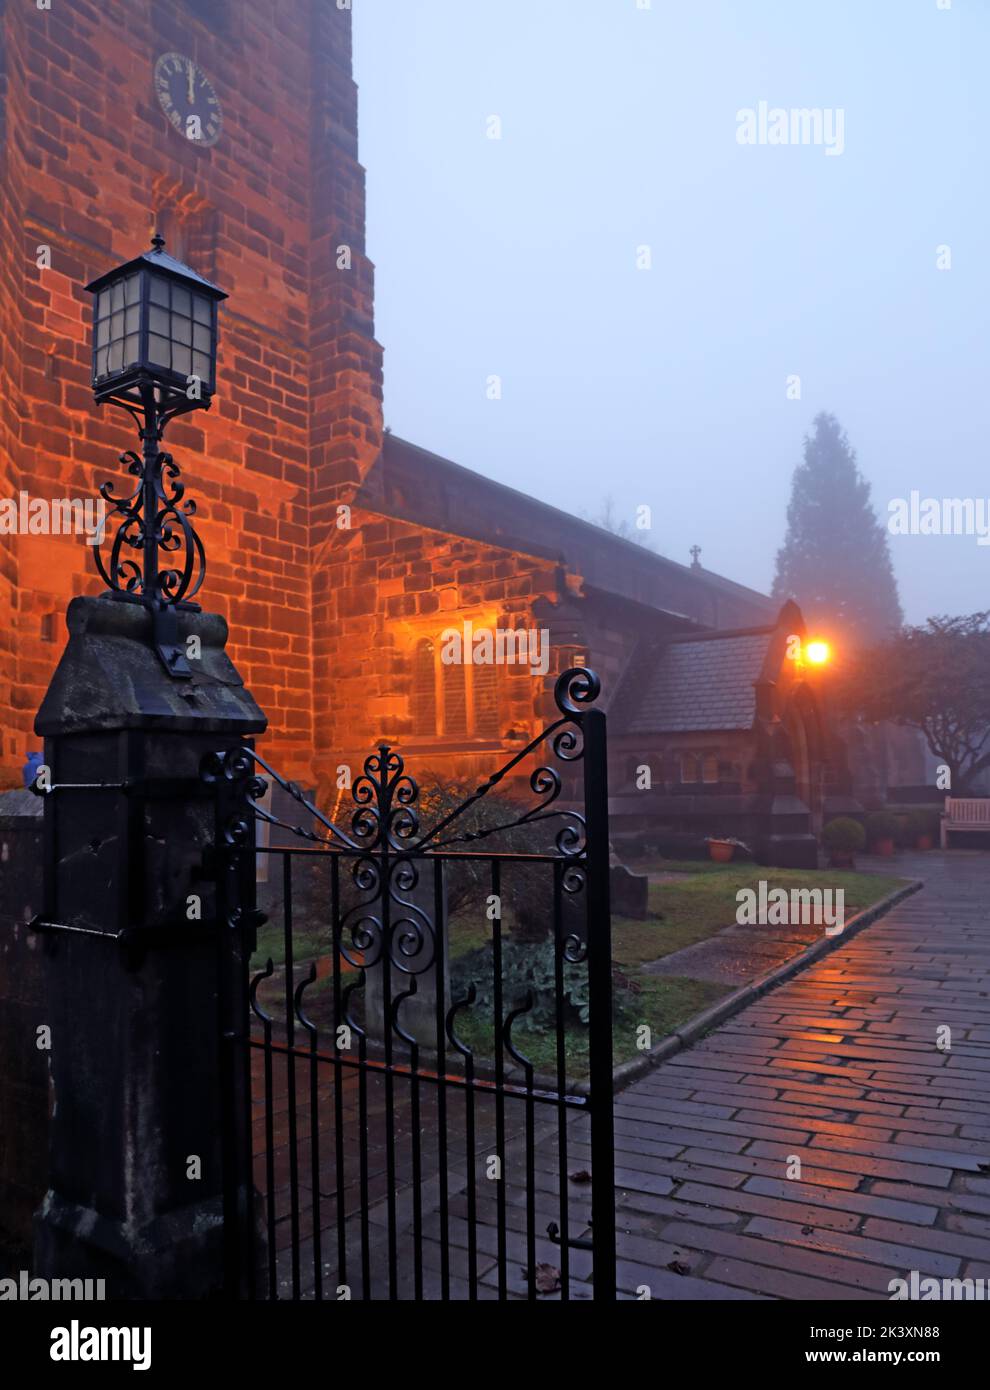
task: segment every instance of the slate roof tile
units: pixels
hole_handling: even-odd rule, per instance
[[[629,691],[623,703],[626,713],[622,733],[665,733],[683,731],[715,731],[751,728],[756,712],[754,684],[762,669],[773,634],[771,630],[695,641],[674,641],[656,650],[646,670],[636,672],[639,691]]]

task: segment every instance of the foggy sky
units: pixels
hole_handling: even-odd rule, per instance
[[[354,0],[355,68],[360,90],[360,157],[368,172],[368,250],[377,267],[377,335],[385,348],[386,425],[422,446],[572,512],[596,512],[606,492],[630,522],[638,505],[652,506],[656,548],[685,564],[696,541],[705,566],[760,589],[768,589],[801,440],[819,409],[832,410],[846,429],[884,521],[889,500],[910,495],[990,498],[987,440],[988,225],[987,154],[990,3],[975,0],[806,0],[653,0],[649,10],[622,0]],[[890,540],[907,619],[990,606],[990,549],[971,536],[906,536]],[[842,111],[844,151],[833,156],[821,146],[739,145],[737,111],[776,106]],[[652,270],[636,270],[637,247],[651,247]],[[502,377],[502,400],[486,399],[487,379]],[[801,400],[787,400],[787,377],[801,376]],[[485,138],[491,115],[501,117],[502,139]],[[950,247],[951,270],[936,269],[938,247]]]

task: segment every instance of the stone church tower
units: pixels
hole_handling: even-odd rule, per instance
[[[93,406],[86,283],[145,249],[158,228],[169,252],[224,288],[217,398],[211,413],[173,422],[166,437],[197,510],[209,567],[200,600],[228,617],[232,657],[271,723],[264,747],[282,771],[316,787],[324,804],[336,800],[339,765],[356,769],[377,740],[398,743],[416,769],[452,779],[488,774],[544,726],[555,672],[587,660],[601,672],[607,693],[619,687],[639,647],[685,631],[773,624],[776,605],[696,564],[677,564],[382,431],[382,352],[374,337],[373,269],[365,253],[364,173],[358,161],[357,94],[351,71],[351,11],[332,0],[57,0],[46,10],[27,0],[0,0],[0,498],[91,499],[106,479],[126,479],[116,455],[135,443],[127,421]],[[103,587],[79,536],[0,534],[0,786],[19,784],[37,708],[65,640],[63,613],[71,596]],[[477,628],[538,630],[549,642],[547,669],[443,663],[443,633]]]
[[[326,679],[314,680],[314,627],[328,615],[329,595],[313,600],[312,561],[332,536],[337,504],[367,473],[381,445],[381,353],[373,334],[373,270],[364,253],[364,173],[357,161],[357,95],[351,72],[350,12],[327,0],[277,6],[252,0],[81,0],[42,10],[20,0],[1,0],[0,28],[0,497],[89,498],[104,479],[123,477],[115,456],[135,442],[119,412],[96,410],[91,397],[86,282],[146,247],[155,226],[164,233],[169,250],[232,293],[222,323],[218,399],[209,416],[174,424],[166,437],[199,508],[209,567],[203,598],[231,621],[233,656],[268,714],[283,763],[304,772],[314,741],[314,708],[328,699]],[[74,536],[0,537],[0,700],[3,768],[15,775],[33,745],[32,720],[64,640],[63,610],[72,595],[101,589],[84,540]],[[199,106],[206,116],[203,139],[191,139],[174,123]]]

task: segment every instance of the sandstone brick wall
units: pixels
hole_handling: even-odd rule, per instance
[[[14,659],[13,611],[16,598],[16,554],[12,545],[0,544],[0,786],[13,784],[13,776],[4,770],[16,762],[19,747],[18,734],[9,727],[13,711]],[[14,394],[15,386],[12,366],[19,332],[16,326],[16,304],[13,266],[9,258],[0,253],[0,401],[10,401]],[[8,191],[7,97],[10,54],[8,45],[0,43],[0,190]],[[12,496],[17,489],[9,413],[0,407],[0,496]],[[7,196],[0,196],[0,249],[18,242],[18,208],[11,191]],[[0,26],[5,26],[7,0],[0,0]]]
[[[447,627],[460,630],[466,618],[478,629],[539,625],[538,600],[553,603],[559,598],[559,568],[549,561],[424,528],[355,508],[350,530],[336,530],[314,567],[314,656],[317,702],[315,775],[323,798],[329,801],[340,763],[359,770],[365,756],[381,741],[399,745],[408,754],[411,769],[465,777],[494,772],[506,751],[513,751],[539,730],[549,713],[547,695],[553,671],[544,679],[501,666],[494,674],[498,704],[498,739],[439,739],[417,724],[413,710],[412,687],[416,643],[425,639],[436,642]]]
[[[91,496],[106,477],[123,476],[115,455],[135,442],[127,419],[92,405],[84,284],[98,273],[146,247],[155,222],[161,219],[172,250],[187,255],[232,294],[222,318],[218,401],[208,416],[173,424],[166,439],[200,508],[199,526],[209,557],[202,599],[231,620],[233,657],[266,709],[281,760],[291,773],[305,771],[313,738],[310,555],[310,512],[366,469],[380,438],[380,355],[372,335],[372,268],[364,257],[363,174],[356,160],[356,97],[350,70],[350,13],[318,0],[278,7],[252,0],[231,4],[154,0],[76,0],[45,10],[3,3],[0,126],[4,127],[0,240],[0,488],[6,497],[23,488],[36,497]],[[3,723],[0,775],[12,784],[34,739],[32,719],[64,640],[62,613],[71,595],[101,589],[85,545],[79,538],[3,537],[0,546],[0,701]],[[225,126],[215,148],[198,148],[171,129],[152,91],[153,64],[161,52],[188,53],[209,75],[221,102]],[[353,244],[352,269],[337,270],[337,248],[345,239]],[[52,269],[38,270],[36,247],[52,246]]]

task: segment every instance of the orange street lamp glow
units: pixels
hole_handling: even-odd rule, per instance
[[[817,640],[807,644],[805,648],[805,654],[808,661],[813,664],[818,665],[825,664],[830,658],[830,649],[829,644],[823,641]]]

